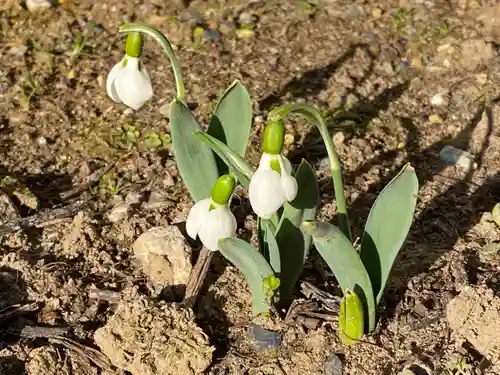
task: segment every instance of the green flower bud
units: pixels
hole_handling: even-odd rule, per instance
[[[262,142],[264,152],[270,154],[276,155],[281,153],[283,147],[285,131],[284,127],[284,123],[281,119],[277,121],[269,121],[266,125],[264,130],[263,143]]]
[[[143,44],[144,42],[142,34],[139,32],[130,32],[127,37],[126,44],[126,55],[130,56],[131,57],[141,57],[142,53]]]
[[[346,290],[340,304],[338,333],[341,343],[345,345],[350,345],[355,343],[362,338],[364,331],[364,312],[363,305],[359,297],[352,290]]]
[[[235,188],[236,182],[234,177],[230,174],[226,174],[218,178],[218,179],[214,185],[212,190],[211,197],[212,201],[218,204],[222,205],[226,205],[230,198]]]

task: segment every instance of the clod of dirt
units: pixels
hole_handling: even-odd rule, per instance
[[[38,199],[36,196],[27,186],[17,179],[11,176],[7,176],[2,178],[0,182],[0,188],[4,191],[10,196],[19,202],[20,205],[27,207],[33,210],[37,210],[39,203]]]
[[[472,40],[468,40],[462,43],[461,50],[461,54],[460,65],[465,69],[469,71],[474,71],[480,67],[487,65],[490,60],[494,57],[494,50],[492,44],[487,42],[482,39],[474,39]]]
[[[69,352],[64,350],[60,351],[51,346],[44,346],[32,350],[26,363],[25,367],[27,375],[58,375],[63,374],[86,375],[98,375],[98,370],[96,367],[92,366],[86,361],[82,361],[75,357]]]
[[[194,315],[191,309],[184,309],[162,302],[157,305],[143,296],[133,300],[123,300],[117,307],[115,314],[110,318],[105,326],[97,330],[94,335],[95,342],[108,357],[114,365],[135,375],[175,375],[179,374],[188,375],[202,374],[210,364],[214,348],[209,345],[207,337],[194,321]]]
[[[102,242],[98,234],[95,229],[95,222],[88,213],[82,211],[77,214],[69,228],[68,233],[65,237],[62,244],[62,248],[64,255],[70,259],[76,258],[83,253],[89,248],[95,247],[95,248],[99,247],[99,242]]]
[[[7,194],[1,191],[0,192],[0,224],[2,224],[8,221],[11,221],[16,219],[20,217],[18,212],[14,205],[12,203]]]
[[[122,203],[115,206],[114,206],[108,215],[108,218],[111,223],[117,223],[124,220],[128,218],[131,212],[131,209],[130,204],[126,203]]]
[[[134,253],[144,272],[149,278],[153,284],[160,286],[169,286],[184,285],[189,277],[192,267],[190,255],[191,251],[178,227],[174,226],[166,227],[155,227],[142,234],[135,242],[133,246]]]
[[[485,287],[474,287],[470,286],[463,289],[460,294],[448,303],[446,311],[448,323],[454,332],[471,343],[474,347],[492,363],[497,371],[500,370],[500,337],[497,332],[500,332],[500,298],[495,296],[492,290]]]

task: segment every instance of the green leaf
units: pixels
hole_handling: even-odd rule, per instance
[[[248,92],[244,86],[236,79],[223,94],[217,104],[209,123],[209,127],[207,133],[224,143],[239,155],[244,158],[249,138],[252,122],[252,103]]]
[[[378,305],[381,298],[390,272],[396,257],[404,243],[413,220],[419,186],[417,177],[413,168],[408,163],[392,181],[385,187],[377,198],[369,214],[361,242],[360,255],[372,282],[374,294]]]
[[[368,321],[368,331],[372,331],[375,327],[375,304],[373,295],[373,291],[369,276],[356,250],[348,239],[340,229],[331,224],[308,221],[302,224],[302,229],[311,235],[315,246],[321,256],[326,262],[346,295],[348,290],[354,291],[359,297],[363,303]]]
[[[319,202],[319,189],[316,176],[314,171],[306,161],[302,160],[295,176],[298,186],[298,192],[296,198],[291,202],[286,202],[275,235],[280,254],[280,279],[281,283],[280,290],[280,299],[283,301],[290,297],[297,282],[302,272],[311,244],[311,235],[304,233],[301,229],[301,225],[303,221],[314,220],[316,215],[317,206]]]
[[[219,176],[214,156],[211,150],[210,150],[196,137],[192,135],[196,132],[200,131],[200,127],[191,113],[184,103],[175,98],[170,105],[170,116],[172,144],[175,159],[182,179],[187,187],[192,198],[195,202],[209,197],[213,186]]]
[[[219,249],[222,255],[226,258],[242,272],[248,283],[252,296],[252,302],[253,314],[256,315],[269,312],[269,308],[268,299],[266,295],[267,290],[264,287],[266,278],[273,274],[273,271],[262,255],[248,243],[238,238],[227,238],[219,241]]]
[[[275,237],[275,233],[272,228],[273,223],[268,220],[264,230],[265,238],[265,242],[268,256],[267,257],[271,266],[276,274],[281,278],[281,261],[280,250],[277,241]]]
[[[195,134],[204,144],[210,148],[229,166],[230,170],[236,177],[241,185],[248,188],[250,180],[253,175],[254,171],[252,167],[240,156],[219,140],[201,131],[197,131]]]

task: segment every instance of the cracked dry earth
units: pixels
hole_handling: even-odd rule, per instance
[[[0,169],[2,178],[0,200],[0,374],[152,374],[396,374],[417,364],[436,374],[457,374],[460,363],[464,374],[494,374],[498,371],[498,340],[490,335],[498,324],[500,281],[500,231],[489,212],[500,199],[499,73],[500,5],[495,0],[387,0],[248,1],[66,0],[50,9],[30,13],[12,0],[0,2]],[[248,157],[253,164],[259,159],[259,136],[268,111],[280,103],[302,101],[316,105],[327,114],[342,162],[354,233],[359,236],[375,196],[406,161],[413,163],[421,184],[416,220],[390,277],[376,332],[354,347],[342,347],[335,334],[335,321],[321,320],[308,324],[270,319],[260,324],[283,335],[280,348],[258,352],[247,336],[251,311],[249,292],[241,273],[216,254],[197,304],[190,310],[178,304],[185,280],[201,246],[183,238],[183,223],[192,204],[181,181],[168,143],[169,123],[160,112],[176,92],[169,64],[153,41],[146,42],[145,61],[153,77],[155,97],[136,114],[113,102],[105,95],[105,75],[123,54],[123,38],[116,33],[120,23],[133,20],[154,25],[169,37],[183,68],[189,105],[204,127],[220,93],[237,77],[246,85],[254,102],[254,124]],[[322,193],[320,219],[336,220],[331,181],[320,137],[308,124],[297,120],[287,122],[287,156],[297,165],[303,157],[315,166]],[[323,290],[339,295],[335,281],[313,250],[302,279]],[[242,190],[234,208],[242,238],[250,239],[256,221]],[[470,170],[443,162],[439,153],[446,144],[468,152],[475,158]],[[70,58],[74,44],[92,20],[96,23],[81,54]],[[135,241],[146,232],[154,238],[145,244]],[[307,299],[297,290],[296,299]],[[205,31],[197,37],[196,27]]]

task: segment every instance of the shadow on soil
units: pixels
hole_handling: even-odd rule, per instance
[[[26,375],[25,368],[25,363],[14,356],[9,356],[7,357],[0,357],[0,373],[3,375]]]

